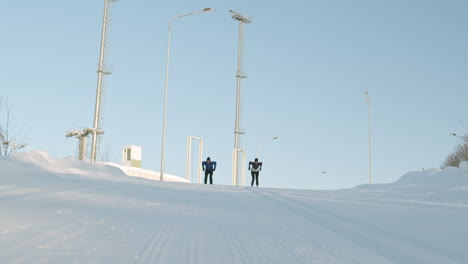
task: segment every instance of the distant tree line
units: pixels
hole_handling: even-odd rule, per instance
[[[459,167],[460,163],[463,161],[468,161],[468,135],[464,135],[462,138],[462,142],[457,145],[452,153],[448,155],[446,159],[443,164],[443,167],[451,166],[455,167]]]

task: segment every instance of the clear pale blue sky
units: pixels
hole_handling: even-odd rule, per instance
[[[229,8],[251,16],[253,23],[246,26],[246,43],[245,68],[248,78],[243,81],[244,94],[243,125],[248,133],[241,138],[249,160],[254,158],[257,144],[261,142],[259,159],[264,162],[260,185],[271,187],[328,189],[350,187],[368,182],[368,118],[364,90],[369,90],[372,105],[373,173],[375,183],[393,182],[408,171],[440,166],[458,141],[449,132],[465,133],[467,129],[458,119],[468,123],[468,36],[468,2],[460,0],[328,1],[181,1],[120,0],[114,3],[109,64],[113,66],[113,74],[107,78],[101,154],[107,151],[112,161],[120,163],[122,146],[131,144],[143,146],[143,168],[159,170],[160,164],[162,118],[168,23],[173,16],[197,11],[206,7],[215,7],[217,11],[177,19],[173,26],[169,89],[166,156],[166,173],[185,176],[186,139],[189,135],[205,138],[204,157],[209,156],[218,163],[214,184],[231,184],[231,153],[234,143],[234,130],[238,23],[230,18]],[[102,0],[64,1],[2,1],[0,12],[0,95],[9,99],[17,127],[26,129],[31,150],[45,150],[55,157],[74,156],[77,152],[77,139],[64,137],[67,130],[91,127],[93,122],[103,4]],[[267,141],[277,135],[279,140]],[[328,174],[316,175],[325,170]]]

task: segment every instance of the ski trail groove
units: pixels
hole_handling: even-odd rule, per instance
[[[232,225],[222,224],[222,229],[225,240],[230,248],[234,254],[233,258],[236,258],[236,263],[248,264],[250,259],[247,254],[247,250],[246,248],[240,239],[233,230],[233,226]]]
[[[197,264],[199,263],[198,249],[199,250],[198,246],[199,244],[199,237],[198,239],[199,232],[197,227],[195,227],[188,245],[186,250],[184,263],[186,264],[190,263]]]
[[[343,239],[349,240],[351,237],[353,243],[360,242],[356,244],[388,260],[400,263],[403,261],[415,263],[425,263],[428,259],[413,252],[419,248],[417,246],[409,243],[402,245],[397,238],[395,241],[394,235],[387,235],[375,227],[367,227],[367,229],[360,228],[356,220],[349,219],[347,220],[343,219],[346,215],[339,216],[327,212],[322,208],[315,206],[313,209],[307,206],[302,202],[280,194],[264,190],[262,193],[279,202],[290,209],[291,212],[304,219],[309,222],[315,223],[332,232]],[[395,256],[399,257],[396,260]],[[305,217],[307,216],[314,216],[312,217]]]
[[[86,259],[84,260],[89,259],[96,254],[99,254],[100,250],[106,246],[104,245],[108,245],[111,244],[115,235],[113,232],[107,232],[106,235],[101,238],[93,247],[89,249],[83,254],[83,258]],[[93,228],[88,231],[92,232],[99,227],[107,227],[106,222],[116,218],[117,219],[118,219],[117,223],[113,226],[121,227],[125,222],[124,217],[120,217],[120,214],[116,213],[104,217],[101,221],[100,221],[96,223],[93,223]],[[92,223],[88,223],[86,224],[90,224]]]
[[[138,259],[133,263],[157,263],[161,256],[164,252],[167,246],[167,242],[176,227],[176,220],[180,213],[184,210],[184,206],[178,203],[170,213],[167,219],[166,223],[157,225],[152,235],[151,235],[142,251],[137,255]]]

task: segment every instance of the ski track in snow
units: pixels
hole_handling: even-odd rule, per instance
[[[247,263],[251,259],[248,255],[247,250],[242,240],[241,241],[237,234],[235,230],[233,230],[232,224],[222,224],[222,230],[225,241],[229,247],[229,251],[233,253],[232,254],[234,258],[236,263]]]
[[[363,251],[370,251],[382,258],[380,263],[399,263],[403,260],[415,263],[431,263],[426,257],[421,258],[419,253],[413,255],[408,252],[418,252],[418,248],[412,240],[424,246],[426,242],[406,237],[397,237],[402,234],[393,235],[374,226],[366,226],[342,215],[335,215],[336,212],[326,210],[324,206],[318,206],[306,201],[325,201],[326,197],[291,196],[267,189],[242,190],[230,192],[251,195],[253,200],[258,200],[260,207],[266,203],[274,203],[278,207],[283,207],[280,212],[288,212],[288,219],[297,219],[325,229],[329,240],[351,240]],[[42,231],[29,234],[27,239],[2,247],[2,252],[9,256],[18,255],[11,263],[27,263],[35,258],[35,252],[23,252],[24,248],[58,251],[62,248],[60,254],[75,254],[72,248],[68,248],[64,245],[80,238],[86,239],[86,235],[95,231],[102,235],[77,259],[91,259],[106,247],[111,246],[116,237],[115,232],[102,232],[104,228],[118,230],[122,224],[130,225],[128,217],[116,213],[105,215],[98,219],[90,220],[86,214],[81,215],[64,206],[49,212],[64,219],[54,222],[52,226],[45,226]],[[134,255],[134,263],[167,263],[175,258],[169,248],[185,240],[185,251],[179,252],[185,263],[199,263],[199,229],[195,224],[189,233],[180,234],[177,230],[187,224],[183,219],[183,215],[189,211],[193,217],[197,216],[200,207],[186,207],[183,200],[178,200],[166,216],[155,221],[153,229],[141,251]],[[263,224],[272,226],[271,231],[264,236],[265,244],[269,246],[268,250],[274,250],[281,262],[293,263],[306,263],[312,260],[298,255],[287,241],[296,238],[302,241],[308,241],[307,250],[314,256],[314,260],[323,263],[363,263],[357,259],[340,250],[335,249],[325,242],[320,243],[315,241],[309,232],[297,232],[290,228],[290,224],[281,217],[272,215],[268,222]],[[258,263],[268,263],[272,262],[265,254],[266,250],[265,245],[259,245],[252,253],[251,243],[242,236],[243,227],[234,222],[229,222],[230,216],[226,214],[212,229],[221,228],[223,240],[216,242],[225,246],[226,252],[231,252],[233,258],[225,263],[251,263],[252,258]],[[27,195],[17,200],[7,199],[10,206],[36,199],[44,199],[49,202],[50,195],[30,196],[28,191],[14,191],[12,195],[23,193]],[[93,200],[99,200],[99,189],[88,188],[79,190],[81,197],[87,197]],[[362,203],[378,203],[382,200],[376,202],[362,201],[351,201],[344,199],[328,199],[328,202],[358,206]],[[36,260],[35,263],[46,263],[54,258],[45,256]],[[66,202],[69,194],[53,201]],[[160,204],[156,202],[148,201],[147,206]],[[412,201],[408,201],[412,209],[415,205]],[[198,186],[193,186],[190,190],[196,190]],[[401,246],[402,241],[409,242]],[[458,252],[449,252],[454,256]],[[423,252],[430,256],[431,252]],[[435,205],[445,207],[439,203]],[[346,200],[350,203],[341,203]]]
[[[277,250],[287,257],[288,263],[310,263],[308,262],[317,263],[360,263],[350,258],[344,256],[332,246],[327,248],[326,244],[320,243],[316,235],[318,234],[311,234],[307,232],[297,232],[290,227],[290,224],[283,219],[277,217],[272,220],[276,223],[278,227],[272,230],[281,230],[281,233],[277,232],[273,233],[272,236],[276,242]],[[269,201],[274,201],[279,206],[278,202],[288,210],[288,218],[293,218],[293,216],[297,216],[305,221],[310,222],[310,218],[304,217],[303,211],[298,209],[297,207],[291,207],[284,197],[279,196],[273,191],[264,189],[260,189],[258,193]],[[309,257],[299,258],[295,252],[291,250],[291,246],[286,242],[284,242],[284,234],[288,234],[287,236],[298,237],[307,242],[306,248]],[[332,236],[336,231],[332,230],[325,231],[327,236]],[[319,226],[322,227],[322,226],[319,222]]]
[[[449,253],[448,256],[457,256],[461,258],[468,259],[468,255],[453,251],[447,248],[441,250],[427,241],[420,240],[416,237],[411,237],[404,234],[400,234],[389,232],[375,225],[360,223],[352,219],[345,215],[340,215],[333,212],[322,207],[313,206],[287,196],[270,191],[263,190],[262,193],[283,204],[290,209],[290,211],[300,217],[304,217],[311,222],[316,222],[325,228],[336,233],[345,238],[349,237],[353,242],[371,250],[391,261],[395,263],[439,263],[435,254],[432,258],[426,256],[439,251],[445,251]],[[458,263],[456,259],[446,258],[443,263]],[[414,209],[414,201],[397,201],[400,203],[408,203],[410,207]],[[424,248],[433,248],[436,252],[430,252],[424,251]],[[445,206],[439,203],[433,204],[430,205]],[[343,263],[350,263],[349,259]],[[427,203],[422,203],[423,205],[427,205]],[[356,201],[351,202],[356,203]]]
[[[167,218],[165,223],[161,225],[156,226],[155,230],[147,242],[142,252],[137,255],[139,257],[135,263],[157,263],[165,253],[168,243],[172,236],[176,227],[177,218],[181,213],[184,209],[184,206],[178,203],[171,211]]]
[[[391,234],[374,226],[365,226],[344,215],[335,215],[336,212],[329,211],[308,201],[325,201],[326,197],[293,196],[266,189],[231,191],[244,195],[251,195],[253,200],[257,200],[260,207],[269,203],[274,203],[280,212],[288,212],[288,219],[293,219],[323,228],[328,235],[329,241],[350,240],[364,251],[370,251],[382,258],[380,263],[401,263],[401,260],[417,263],[432,263],[427,258],[418,253],[413,254],[409,252],[425,251],[414,245],[418,244],[428,247],[427,242],[419,241],[415,238],[403,237],[399,234]],[[131,225],[127,216],[116,213],[106,214],[100,218],[91,220],[90,217],[60,205],[58,209],[48,212],[63,220],[56,219],[51,225],[44,225],[44,229],[34,229],[24,240],[18,239],[14,244],[2,246],[2,252],[8,256],[18,255],[10,263],[26,263],[35,259],[35,263],[47,263],[54,260],[54,255],[35,258],[36,252],[24,252],[25,248],[58,253],[56,255],[76,254],[74,249],[64,245],[80,239],[86,240],[86,236],[94,232],[101,234],[98,240],[94,241],[77,260],[91,259],[113,243],[116,238],[115,232],[102,232],[103,228],[118,230],[122,224]],[[251,263],[252,258],[258,263],[270,263],[271,259],[264,254],[270,250],[275,251],[278,259],[285,263],[307,263],[312,260],[297,254],[287,241],[297,239],[308,242],[307,249],[317,263],[363,263],[359,259],[349,255],[345,256],[345,251],[335,249],[326,242],[316,242],[310,232],[296,232],[283,217],[274,215],[263,225],[269,225],[271,231],[262,235],[266,245],[257,245],[258,248],[252,251],[248,236],[243,236],[243,227],[235,222],[229,222],[230,215],[220,216],[220,222],[211,228],[215,230],[220,226],[223,240],[216,242],[225,246],[225,252],[231,252],[233,259],[227,260],[226,263]],[[155,221],[152,232],[140,252],[135,254],[133,263],[166,263],[174,258],[169,248],[185,240],[185,250],[179,252],[185,263],[200,263],[200,235],[198,226],[194,225],[189,233],[180,234],[177,230],[187,224],[183,219],[183,215],[189,211],[194,218],[198,215],[200,207],[186,207],[183,199],[177,201],[166,216]],[[19,192],[26,195],[17,200],[7,199],[9,207],[36,199],[44,199],[51,202],[49,195],[30,196],[28,191],[16,191],[10,194],[16,197]],[[99,189],[87,188],[79,190],[80,196],[99,201]],[[358,206],[362,203],[378,203],[383,201],[372,202],[366,201],[351,201],[344,199],[328,199],[328,202]],[[51,200],[57,202],[65,202],[69,200],[68,195],[74,195],[70,193],[59,199]],[[147,206],[160,205],[154,201],[148,201]],[[411,205],[410,209],[416,205],[411,201],[407,201]],[[188,190],[197,190],[197,185],[193,187]],[[441,203],[433,206],[444,207]],[[458,252],[448,252],[456,256]],[[423,254],[431,255],[430,251]],[[402,241],[409,243],[401,245]]]
[[[196,264],[200,263],[198,254],[199,248],[199,238],[198,236],[200,235],[199,230],[197,226],[193,226],[195,227],[191,230],[193,231],[191,235],[188,239],[188,245],[186,246],[184,263],[191,263]]]

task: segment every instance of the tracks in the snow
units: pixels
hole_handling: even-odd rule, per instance
[[[149,239],[146,243],[143,249],[138,255],[135,263],[158,263],[162,256],[165,252],[167,248],[170,238],[177,226],[176,224],[178,216],[184,211],[184,206],[178,203],[171,211],[167,217],[167,221],[165,223],[158,225]]]
[[[247,249],[244,242],[241,240],[234,230],[232,224],[222,224],[222,228],[223,236],[233,255],[233,257],[237,260],[234,262],[244,264],[249,263],[250,258],[249,258]]]

